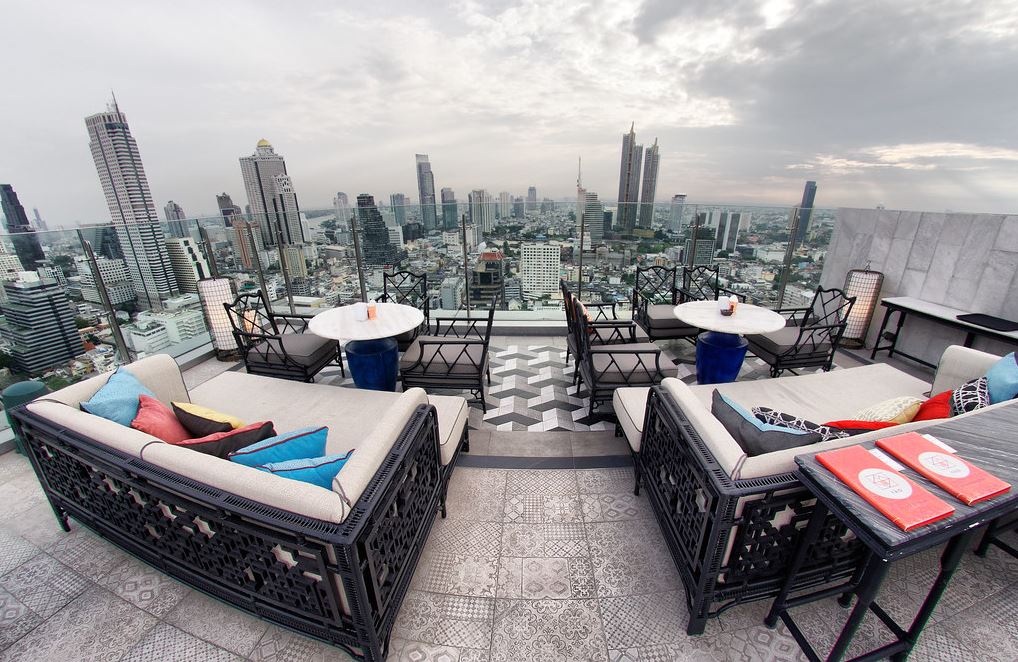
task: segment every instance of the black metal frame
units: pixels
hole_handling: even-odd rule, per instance
[[[689,608],[688,635],[702,634],[708,618],[736,605],[772,597],[780,590],[815,503],[815,497],[790,473],[751,479],[732,479],[720,465],[667,390],[655,385],[649,395],[639,454],[634,452],[636,485],[644,487],[684,585]],[[852,575],[864,556],[864,547],[835,516],[826,518],[817,542],[808,549],[804,563],[792,586],[799,588],[820,585]],[[776,523],[776,518],[790,515],[788,523]]]
[[[777,377],[786,370],[796,374],[795,369],[811,367],[821,367],[823,371],[830,371],[846,325],[846,320],[857,298],[847,297],[842,289],[835,288],[825,289],[818,287],[810,306],[799,308],[781,308],[774,310],[798,326],[799,332],[794,345],[784,352],[773,356],[759,345],[753,335],[747,336],[749,351],[769,364],[771,377]]]
[[[634,322],[630,320],[619,320],[617,315],[615,302],[590,303],[582,302],[589,315],[594,310],[593,319],[587,318],[589,342],[598,345],[637,342]],[[566,361],[573,357],[574,369],[573,383],[578,383],[580,372],[579,366],[580,352],[577,344],[576,325],[576,311],[575,304],[578,300],[573,295],[565,282],[560,280],[560,284],[567,324],[567,348]]]
[[[719,268],[715,265],[699,265],[691,267],[683,265],[682,272],[682,286],[678,288],[678,304],[685,303],[690,301],[707,300],[718,300],[721,294],[734,295],[741,301],[745,301],[745,296],[726,288],[720,286]]]
[[[406,334],[402,334],[396,338],[400,351],[404,351],[420,333],[426,333],[429,326],[430,314],[430,306],[427,287],[427,273],[419,274],[405,270],[396,272],[383,274],[383,293],[380,301],[411,306],[420,309],[424,315],[424,320],[420,326]]]
[[[490,373],[488,359],[488,350],[498,296],[492,299],[483,331],[479,327],[482,319],[460,319],[456,317],[441,317],[433,318],[434,327],[428,336],[418,338],[413,342],[420,345],[421,355],[413,365],[400,367],[400,379],[404,390],[413,387],[442,390],[469,390],[482,405],[482,410],[486,412],[486,403],[484,391],[485,381],[490,385]],[[469,349],[480,346],[482,351],[479,363],[470,356]],[[474,370],[470,372],[453,372],[466,366],[472,366]],[[433,354],[428,349],[432,347],[436,348]],[[442,327],[443,323],[447,323],[443,333]]]
[[[280,510],[205,484],[128,455],[29,411],[24,405],[11,412],[36,475],[63,530],[69,531],[68,516],[73,518],[107,540],[172,577],[258,617],[337,646],[368,662],[381,662],[385,657],[391,630],[444,493],[435,407],[418,406],[344,523],[336,524]]]
[[[995,546],[1014,557],[1018,559],[1018,549],[1009,544],[1002,539],[1001,534],[1006,532],[1018,530],[1018,517],[1011,516],[997,519],[990,523],[985,531],[975,552],[978,556],[985,557],[990,545]]]
[[[288,355],[281,337],[286,334],[304,334],[313,315],[275,313],[260,290],[254,293],[238,295],[232,303],[224,303],[241,356],[248,373],[253,374],[308,382],[312,382],[316,374],[329,365],[338,365],[343,376],[346,376],[340,345],[335,340],[335,353],[327,355],[321,360],[311,365],[305,365]],[[258,359],[252,361],[252,355]]]
[[[579,352],[578,359],[580,380],[584,383],[590,400],[589,415],[594,416],[594,410],[599,403],[611,400],[617,388],[648,386],[659,383],[665,376],[661,366],[661,349],[652,343],[616,344],[593,345],[592,340],[593,330],[582,311],[580,301],[573,301],[575,318],[574,335]],[[624,369],[617,360],[622,356],[630,356],[635,358],[635,365],[629,369]],[[595,355],[608,357],[608,362],[603,369],[595,368],[593,360]],[[635,334],[635,327],[629,327],[630,333]]]
[[[661,329],[653,329],[650,324],[648,306],[655,304],[664,304],[677,305],[678,298],[677,279],[677,269],[661,266],[637,267],[632,298],[632,318],[647,334],[652,341],[685,337],[687,334],[677,335],[670,334]]]

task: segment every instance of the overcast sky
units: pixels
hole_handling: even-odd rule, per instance
[[[638,141],[649,146],[657,136],[662,152],[657,202],[681,192],[698,201],[791,205],[799,200],[804,179],[818,180],[817,205],[1001,212],[1018,212],[1018,4],[1012,0],[972,2],[888,1],[599,0],[560,2],[536,0],[328,2],[69,2],[0,0],[3,24],[0,182],[13,184],[26,207],[38,206],[51,224],[68,225],[109,219],[88,146],[84,116],[103,110],[112,87],[139,144],[158,211],[171,198],[192,215],[216,211],[215,194],[227,190],[241,206],[246,202],[238,161],[266,137],[285,158],[303,209],[330,206],[334,192],[406,193],[417,201],[414,152],[430,154],[437,188],[451,186],[462,201],[473,187],[524,194],[529,184],[549,198],[575,195],[576,159],[582,155],[585,185],[610,200],[617,195],[621,136],[635,121]]]

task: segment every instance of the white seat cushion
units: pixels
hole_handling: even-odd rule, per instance
[[[467,399],[457,396],[428,395],[428,400],[436,409],[438,417],[441,460],[442,464],[446,465],[452,460],[467,423],[468,413]]]
[[[640,449],[646,405],[650,390],[650,387],[632,387],[615,389],[613,396],[614,411],[621,427],[633,452],[639,453]]]

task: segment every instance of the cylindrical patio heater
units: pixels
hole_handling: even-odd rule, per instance
[[[218,359],[223,360],[235,358],[239,352],[228,313],[223,304],[228,304],[233,302],[235,296],[232,279],[226,278],[210,278],[198,281],[198,292],[202,308],[216,354]]]
[[[842,344],[847,347],[860,348],[865,347],[866,335],[875,309],[878,302],[884,276],[881,272],[874,271],[864,268],[847,271],[844,289],[846,297],[856,297],[856,301],[846,319],[846,326],[842,339]]]

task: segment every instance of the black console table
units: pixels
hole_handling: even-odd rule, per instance
[[[837,661],[843,656],[867,611],[873,612],[895,636],[896,641],[854,659],[858,661],[884,658],[904,659],[915,644],[979,527],[1018,510],[1018,403],[1009,405],[962,419],[925,428],[921,432],[933,435],[955,449],[959,455],[1012,484],[1012,491],[970,507],[955,499],[912,470],[904,469],[907,476],[955,507],[955,513],[949,517],[905,533],[832,474],[810,454],[796,457],[798,479],[817,497],[817,503],[789,571],[788,579],[774,602],[765,623],[772,628],[780,617],[810,660],[821,660],[790,615],[788,609],[819,599],[840,596],[839,603],[848,607],[854,594],[858,600],[827,659]],[[790,598],[792,580],[804,562],[807,551],[819,535],[828,512],[838,517],[868,548],[868,558],[848,583]],[[948,542],[940,561],[940,572],[912,623],[906,629],[897,623],[874,600],[892,562],[928,549],[944,542]],[[863,447],[872,448],[875,444],[868,442]]]
[[[906,317],[910,315],[933,321],[939,324],[962,330],[966,333],[963,345],[970,348],[976,336],[982,336],[1018,345],[1018,332],[1005,332],[974,324],[957,319],[959,315],[963,315],[969,312],[911,297],[891,297],[880,300],[885,310],[879,332],[870,357],[874,359],[878,351],[888,350],[888,356],[892,356],[896,353],[919,363],[935,369],[936,365],[896,349]],[[897,324],[893,331],[886,331],[893,312],[898,314]],[[890,341],[882,346],[881,341]]]

